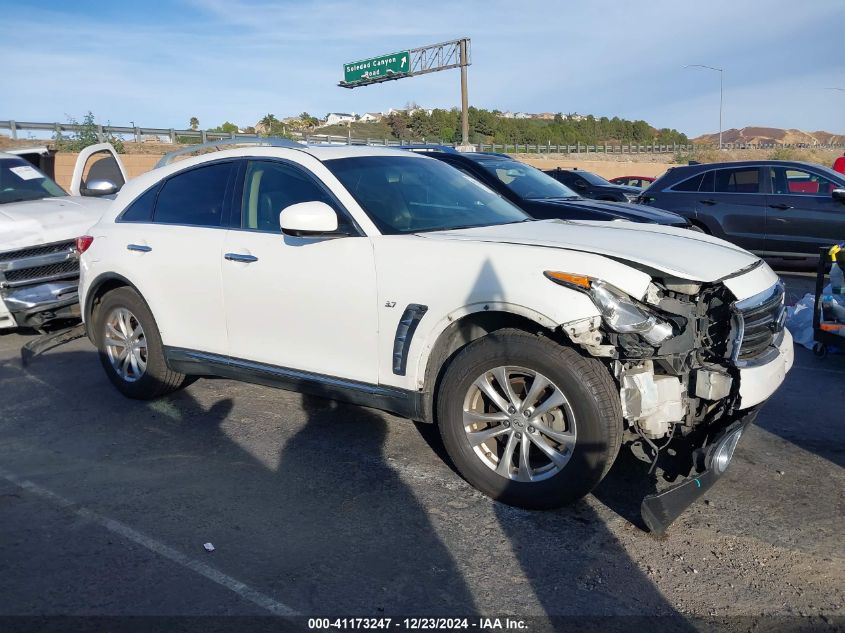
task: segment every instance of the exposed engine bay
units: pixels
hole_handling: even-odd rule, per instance
[[[739,393],[739,368],[767,361],[783,335],[783,289],[780,282],[758,296],[739,302],[722,283],[704,284],[669,278],[656,278],[650,285],[642,307],[658,321],[671,326],[671,335],[656,343],[636,332],[621,333],[608,327],[606,316],[565,324],[563,329],[569,337],[592,355],[603,359],[618,383],[627,441],[644,448],[637,457],[653,463],[660,450],[674,438],[718,432],[733,421],[741,407]]]

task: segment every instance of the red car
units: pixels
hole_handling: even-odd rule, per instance
[[[623,176],[614,178],[608,181],[614,184],[637,187],[645,189],[656,179],[654,177],[640,176]]]

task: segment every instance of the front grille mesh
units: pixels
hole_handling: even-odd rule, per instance
[[[61,278],[78,276],[79,272],[79,261],[75,257],[62,262],[36,267],[7,271],[4,274],[7,283],[18,285],[22,282],[36,282],[48,278]]]
[[[784,293],[783,286],[779,284],[773,294],[763,302],[757,305],[746,307],[739,312],[743,321],[743,333],[736,359],[742,361],[751,360],[764,352],[773,344],[783,328]]]
[[[0,262],[6,262],[38,256],[67,252],[73,250],[75,246],[75,241],[65,241],[49,244],[41,245],[33,247],[0,253]]]

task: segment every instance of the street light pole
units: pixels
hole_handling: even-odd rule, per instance
[[[719,118],[719,149],[721,150],[723,145],[722,140],[723,102],[723,81],[724,69],[700,64],[691,64],[683,66],[686,68],[692,68],[690,67],[709,69],[720,73],[720,95]]]

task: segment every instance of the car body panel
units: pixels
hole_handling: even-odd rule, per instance
[[[47,198],[0,205],[0,252],[12,250],[70,239],[83,235],[100,217],[109,208],[111,201],[97,198],[67,197]]]

